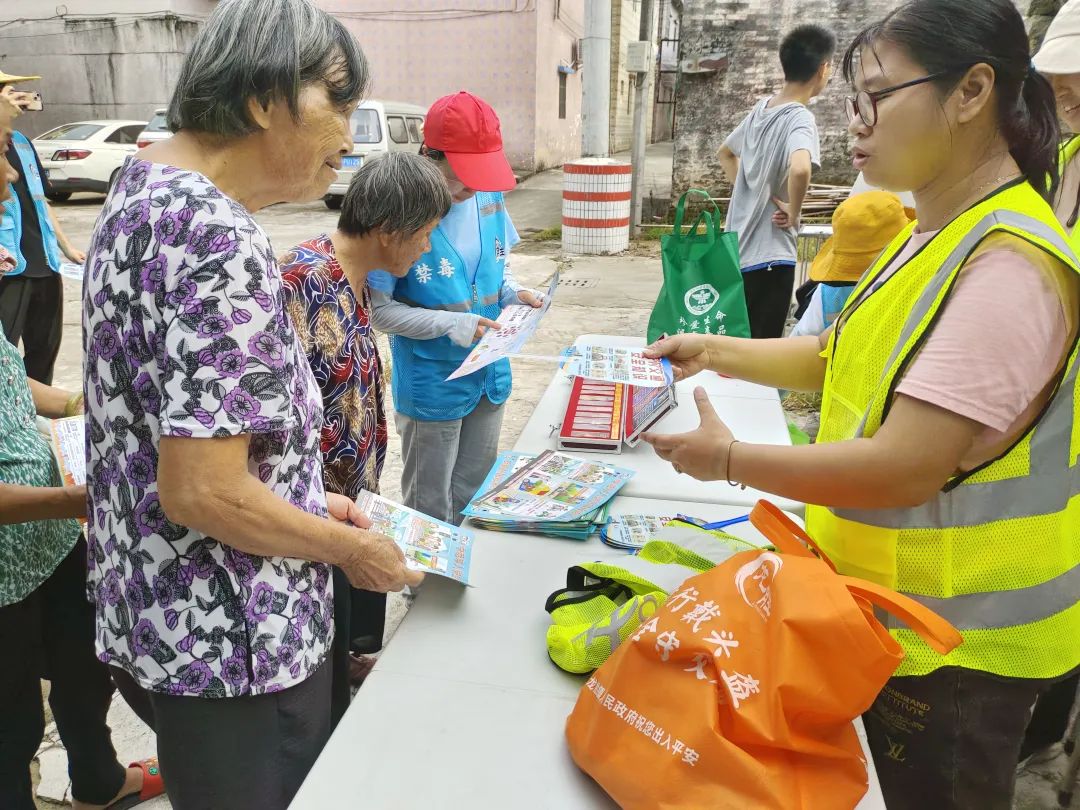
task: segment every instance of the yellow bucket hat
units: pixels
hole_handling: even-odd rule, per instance
[[[897,234],[914,219],[914,213],[904,207],[899,198],[894,194],[882,191],[868,191],[848,198],[837,207],[832,217],[833,235],[823,245],[812,264],[809,275],[811,280],[819,282],[856,282]]]

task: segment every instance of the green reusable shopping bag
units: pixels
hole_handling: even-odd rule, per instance
[[[665,333],[669,335],[692,333],[749,337],[750,331],[738,255],[737,233],[721,230],[719,210],[706,191],[691,188],[678,201],[673,232],[661,238],[663,285],[651,315],[648,327],[648,341],[653,342]],[[682,231],[687,197],[691,194],[701,194],[710,200],[711,209],[703,210],[689,230]]]

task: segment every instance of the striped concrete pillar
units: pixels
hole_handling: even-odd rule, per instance
[[[628,249],[631,187],[631,165],[626,162],[605,158],[584,158],[565,164],[562,215],[562,245],[564,252],[580,254],[606,254],[619,252]]]

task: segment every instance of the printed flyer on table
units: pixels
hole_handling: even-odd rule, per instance
[[[546,451],[495,488],[477,497],[463,512],[471,517],[494,518],[504,517],[541,521],[577,519],[607,502],[633,477],[634,471],[582,459],[551,451]]]

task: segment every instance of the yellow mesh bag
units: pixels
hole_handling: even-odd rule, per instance
[[[567,587],[551,594],[545,607],[552,619],[545,637],[549,656],[560,669],[574,673],[588,673],[599,667],[624,640],[653,615],[678,585],[691,576],[711,569],[719,561],[752,545],[729,534],[680,524],[680,532],[664,534],[672,540],[650,540],[635,557],[628,555],[623,563],[588,562],[569,568],[567,576]]]

